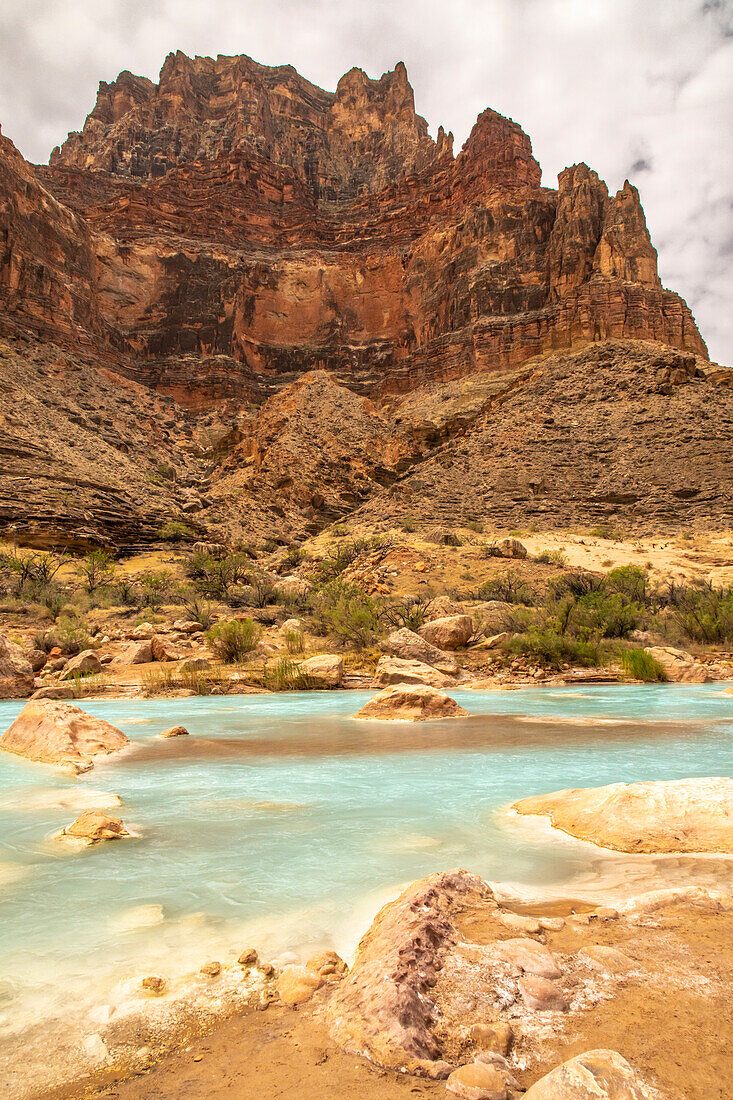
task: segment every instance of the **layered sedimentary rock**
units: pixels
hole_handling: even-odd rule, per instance
[[[522,127],[492,110],[482,112],[458,156],[442,127],[434,141],[418,113],[403,64],[375,81],[353,68],[331,93],[313,86],[288,66],[267,68],[246,57],[189,58],[179,52],[166,58],[158,83],[124,72],[111,84],[103,83],[85,126],[54,151],[49,166],[33,168],[0,136],[0,336],[52,345],[53,354],[80,357],[91,375],[109,371],[171,400],[194,418],[216,411],[228,417],[215,443],[186,439],[186,424],[177,419],[163,445],[207,460],[225,458],[217,506],[232,512],[226,481],[243,494],[242,510],[272,491],[266,436],[283,386],[297,403],[300,379],[315,394],[312,378],[330,374],[328,424],[357,393],[374,401],[471,376],[507,378],[551,352],[614,338],[660,342],[704,361],[707,352],[685,301],[662,286],[638,193],[629,182],[614,196],[583,163],[562,172],[557,190],[541,186],[541,170]],[[321,486],[311,474],[274,489],[276,498],[261,517],[283,537],[303,534],[354,507],[423,457],[436,438],[410,438],[375,405],[373,442],[357,439],[356,467],[322,491],[337,463],[328,463]],[[92,518],[105,509],[111,485],[113,510],[141,516],[141,507],[122,502],[106,474],[86,510]],[[102,537],[128,541],[132,524],[116,517],[95,524]],[[13,457],[14,464],[33,479],[33,457]],[[151,396],[140,400],[147,419],[156,420]],[[68,532],[73,522],[65,513],[55,529]]]

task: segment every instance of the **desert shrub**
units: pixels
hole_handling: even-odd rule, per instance
[[[638,604],[642,604],[647,601],[649,580],[646,570],[634,565],[628,565],[614,569],[607,574],[604,586],[608,591],[618,593],[625,598]]]
[[[182,608],[189,620],[198,623],[203,630],[207,629],[213,624],[215,614],[213,605],[204,599],[192,588],[181,588],[180,593],[180,600]]]
[[[230,589],[249,580],[249,574],[252,564],[249,555],[242,550],[220,557],[198,551],[193,554],[186,567],[187,574],[198,591],[203,595],[223,600],[227,599]]]
[[[116,582],[114,586],[113,593],[114,598],[123,606],[134,607],[140,605],[140,592],[133,580],[129,577],[121,577]]]
[[[549,581],[548,589],[552,596],[557,599],[567,596],[578,598],[601,590],[604,585],[604,578],[579,570],[566,573]]]
[[[221,694],[221,690],[228,682],[218,669],[203,670],[193,669],[183,669],[180,673],[180,686],[192,691],[197,695],[206,696],[213,694],[216,689]]]
[[[261,632],[260,626],[251,619],[242,619],[217,623],[205,633],[206,641],[214,654],[225,663],[233,664],[242,661],[256,646]]]
[[[298,663],[283,657],[271,662],[265,662],[263,669],[263,684],[269,691],[306,690],[309,686],[307,677],[301,672]]]
[[[475,520],[466,520],[464,526],[468,529],[479,534],[484,532],[484,525],[481,521]]]
[[[79,564],[79,569],[82,575],[84,585],[88,593],[92,593],[99,588],[112,582],[114,576],[115,566],[113,556],[105,549],[95,549],[86,554]]]
[[[141,680],[142,693],[148,697],[168,692],[178,686],[178,678],[174,668],[168,664],[158,664],[152,668],[144,671]]]
[[[561,549],[551,550],[544,550],[537,554],[536,559],[537,562],[562,566],[566,566],[566,558],[564,553]]]
[[[147,607],[154,611],[158,611],[168,596],[175,595],[173,577],[169,572],[161,571],[148,571],[139,575],[137,579],[140,592],[140,602],[143,607]]]
[[[375,540],[358,538],[341,544],[334,549],[330,551],[328,555],[316,563],[316,575],[323,583],[339,576],[361,555],[369,552],[375,548]]]
[[[644,649],[640,648],[622,650],[620,656],[621,664],[626,674],[635,679],[647,682],[664,682],[668,679],[663,665]]]
[[[546,667],[558,668],[565,664],[573,664],[588,667],[598,666],[602,657],[597,643],[576,639],[566,634],[562,634],[548,628],[532,627],[526,633],[514,636],[508,643],[509,652],[528,657]]]
[[[695,585],[679,586],[669,590],[668,601],[673,609],[673,617],[679,628],[688,639],[703,644],[719,644],[733,641],[733,589],[717,588],[708,582]]]
[[[283,632],[283,635],[287,650],[289,654],[302,654],[304,651],[304,632],[299,629],[288,629]]]
[[[401,600],[385,606],[382,613],[384,621],[390,626],[397,628],[406,628],[416,632],[426,622],[434,601],[431,597],[419,595],[420,596],[407,596]]]
[[[79,620],[64,614],[58,619],[54,628],[45,635],[46,641],[44,648],[48,651],[56,645],[60,648],[63,654],[71,656],[91,647],[91,638],[84,625]]]
[[[381,623],[381,602],[368,595],[359,585],[338,580],[332,580],[320,588],[311,598],[311,611],[315,628],[319,633],[327,635],[336,645],[345,646],[350,645],[362,649],[373,645],[382,632]]]
[[[517,572],[511,570],[488,579],[482,583],[476,591],[473,598],[482,601],[499,601],[527,606],[532,606],[536,601],[536,594]]]
[[[180,542],[190,540],[194,538],[195,534],[191,527],[184,523],[179,521],[168,521],[160,527],[157,533],[160,539],[175,542]]]
[[[306,552],[302,546],[294,545],[287,548],[279,564],[278,569],[279,572],[290,572],[304,561],[306,557]]]
[[[405,533],[412,533],[416,531],[418,527],[417,521],[411,517],[404,517],[399,520],[399,526]]]
[[[626,638],[640,623],[643,611],[639,605],[628,600],[619,593],[607,594],[602,591],[587,594],[579,598],[569,607],[565,629],[576,636],[588,639],[613,638]]]

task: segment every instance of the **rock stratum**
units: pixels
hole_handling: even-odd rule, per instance
[[[402,64],[376,80],[353,68],[331,93],[315,87],[289,66],[265,67],[244,56],[191,59],[179,52],[167,56],[158,83],[125,72],[100,90],[83,128],[53,151],[48,167],[28,165],[7,137],[0,142],[0,349],[8,366],[0,393],[8,468],[0,473],[0,521],[15,522],[38,542],[95,541],[126,543],[153,539],[162,515],[178,518],[189,504],[181,490],[206,484],[200,521],[236,525],[238,515],[257,533],[299,538],[364,505],[384,499],[415,468],[475,439],[485,451],[485,427],[506,419],[508,402],[527,431],[550,423],[527,406],[577,371],[566,355],[598,355],[592,384],[578,393],[583,434],[588,431],[585,400],[623,405],[636,388],[619,388],[618,367],[634,356],[647,416],[638,437],[704,411],[684,428],[692,445],[708,440],[707,405],[716,408],[716,451],[723,466],[730,451],[733,401],[728,372],[709,369],[706,347],[685,301],[662,285],[638,192],[628,180],[615,196],[584,163],[564,169],[555,188],[545,187],[528,137],[517,124],[489,109],[480,115],[461,151],[454,157],[452,134],[429,135]],[[573,422],[548,430],[548,456],[511,495],[522,499],[553,480],[554,455],[573,442]],[[683,483],[673,513],[731,510],[730,471],[712,505],[701,486]],[[657,485],[640,494],[621,488],[596,507],[636,504]],[[691,467],[684,452],[659,464],[670,479]],[[618,424],[595,419],[612,457]],[[173,466],[176,485],[160,484],[155,471]],[[82,498],[65,502],[66,485],[81,482]],[[523,437],[499,422],[500,439]],[[499,471],[514,458],[498,447]],[[26,386],[33,399],[25,409],[17,398]],[[640,454],[648,450],[648,438],[635,438]]]

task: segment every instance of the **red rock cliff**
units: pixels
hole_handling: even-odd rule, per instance
[[[334,94],[317,89],[288,66],[268,68],[243,57],[193,58],[178,53],[167,57],[157,84],[126,72],[101,88],[87,123],[34,172],[7,141],[0,143],[0,331],[28,330],[62,342],[90,340],[118,369],[195,407],[266,391],[309,370],[325,368],[362,393],[408,390],[425,379],[446,379],[478,370],[503,370],[554,349],[612,337],[652,340],[706,356],[705,346],[685,301],[662,287],[637,190],[627,183],[615,197],[585,164],[561,172],[558,191],[543,187],[529,139],[517,124],[489,110],[482,113],[462,151],[454,159],[451,134],[429,137],[402,64],[376,81],[354,68],[341,79]]]

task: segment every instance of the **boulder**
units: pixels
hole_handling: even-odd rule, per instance
[[[560,977],[561,972],[552,954],[544,944],[528,938],[516,938],[498,942],[495,946],[495,952],[498,957],[512,966],[528,974],[549,979]]]
[[[511,912],[501,912],[496,915],[504,926],[514,931],[532,935],[540,932],[542,926],[537,918]]]
[[[159,635],[154,635],[150,641],[150,645],[152,660],[158,662],[172,662],[178,660],[178,655],[169,643]]]
[[[59,837],[77,840],[89,845],[108,840],[113,840],[127,838],[132,835],[125,827],[121,819],[113,817],[99,810],[88,810],[83,813],[72,823],[63,829]]]
[[[13,642],[4,634],[0,634],[0,699],[21,698],[30,695],[34,687],[34,674],[33,667],[21,648]]]
[[[34,673],[38,673],[43,669],[47,662],[48,656],[45,651],[37,648],[33,648],[26,654],[27,658],[30,663]]]
[[[341,656],[330,654],[321,654],[298,663],[298,671],[306,679],[308,686],[317,689],[330,689],[339,687],[343,677],[343,660]]]
[[[205,657],[191,657],[185,659],[180,662],[179,668],[181,672],[204,671],[211,669],[211,660]]]
[[[120,730],[103,720],[92,716],[77,707],[66,702],[46,700],[32,700],[27,703],[17,718],[0,738],[0,748],[35,761],[54,764],[89,765],[94,757],[118,751],[129,744],[129,740]]]
[[[373,685],[379,687],[391,684],[426,684],[438,688],[452,682],[452,678],[429,665],[415,660],[404,660],[396,657],[382,656],[378,662],[374,677]]]
[[[280,633],[284,634],[289,633],[301,633],[306,631],[305,623],[300,618],[291,618],[282,623],[280,629]]]
[[[203,964],[200,969],[200,973],[207,977],[212,978],[217,977],[221,974],[222,968],[220,961],[216,960],[212,960]]]
[[[74,696],[74,688],[71,684],[47,685],[38,689],[30,696],[30,700],[44,699],[61,700],[72,699]]]
[[[402,628],[391,633],[382,647],[386,653],[404,660],[416,660],[436,668],[445,673],[454,674],[458,671],[458,666],[454,657],[432,645],[418,634],[406,628]]]
[[[646,647],[647,652],[663,666],[668,680],[672,682],[705,683],[712,679],[708,670],[689,653],[672,647],[656,646]]]
[[[315,970],[302,966],[291,965],[285,967],[277,979],[275,986],[281,1002],[286,1005],[293,1007],[310,999],[315,991],[324,984],[324,980]]]
[[[174,629],[184,634],[193,634],[201,631],[201,625],[197,622],[189,620],[178,620],[173,623]]]
[[[306,964],[307,969],[316,973],[326,982],[340,981],[348,972],[347,963],[334,951],[327,950],[318,952],[310,958]]]
[[[437,689],[426,685],[394,685],[385,688],[359,710],[354,717],[360,719],[419,721],[424,720],[469,717],[468,713],[450,697]]]
[[[85,650],[70,659],[66,664],[59,677],[62,681],[99,673],[103,670],[100,660],[92,650]]]
[[[622,1056],[611,1050],[599,1049],[585,1052],[561,1064],[534,1084],[524,1095],[524,1100],[651,1100],[652,1094],[642,1079]]]
[[[433,1001],[436,981],[457,940],[462,938],[459,928],[460,917],[470,905],[484,905],[493,902],[492,889],[478,877],[462,870],[434,874],[409,886],[398,898],[383,907],[360,942],[350,972],[335,988],[324,1010],[332,1038],[342,1047],[378,1065],[424,1076],[446,1078],[453,1068],[442,1060],[441,1020]]]
[[[479,1061],[460,1067],[450,1074],[446,1082],[446,1089],[464,1100],[506,1100],[507,1090],[505,1077],[495,1066]]]
[[[151,641],[147,640],[128,643],[120,653],[113,659],[112,664],[115,665],[125,666],[150,663],[153,659]]]
[[[474,624],[470,615],[460,614],[435,619],[423,625],[419,630],[419,635],[430,644],[443,651],[460,649],[466,646],[474,631]]]
[[[169,738],[189,735],[189,731],[182,725],[179,725],[167,728],[158,735],[162,738]]]
[[[578,959],[587,963],[591,968],[615,975],[623,975],[629,973],[635,968],[635,964],[629,957],[619,950],[613,947],[604,945],[590,945],[578,951]]]
[[[497,556],[514,559],[526,559],[528,555],[526,547],[516,538],[505,538],[495,544],[495,549]]]
[[[149,623],[145,622],[135,627],[131,632],[131,637],[135,639],[151,640],[155,633],[155,628]]]
[[[571,835],[607,848],[630,853],[673,853],[698,852],[733,853],[733,778],[722,777],[626,784],[620,783],[597,788],[571,789],[525,799],[514,804],[513,809],[522,814],[535,814],[549,817],[553,826]]]
[[[469,1033],[469,1040],[474,1047],[483,1051],[490,1051],[503,1056],[508,1055],[514,1036],[511,1025],[504,1021],[497,1020],[478,1024],[472,1026]]]
[[[519,991],[526,1006],[532,1010],[541,1011],[565,1011],[568,1007],[568,1002],[561,988],[552,980],[532,974],[528,974],[518,980]]]
[[[457,601],[451,600],[449,596],[444,594],[437,597],[431,601],[427,615],[428,620],[431,621],[449,616],[459,615],[463,613],[463,605]]]

